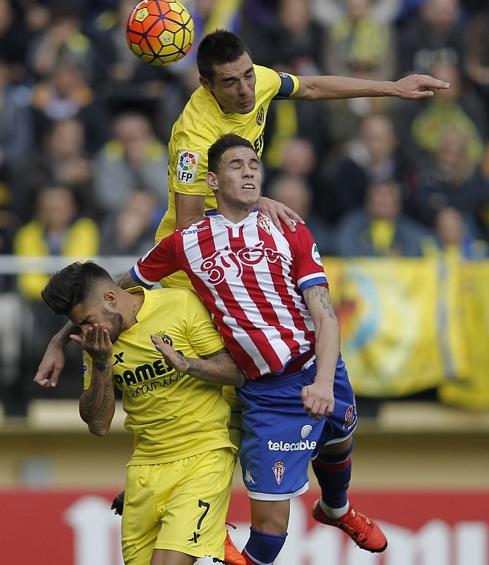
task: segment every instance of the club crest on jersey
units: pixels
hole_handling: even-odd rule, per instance
[[[171,337],[164,333],[164,331],[158,331],[160,332],[155,332],[155,336],[156,335],[161,338],[163,342],[171,346],[173,346],[173,341]]]
[[[323,266],[321,259],[321,256],[319,252],[318,247],[316,243],[314,243],[311,250],[312,260],[313,258],[314,262],[321,266]]]
[[[270,235],[271,231],[271,223],[270,219],[266,216],[260,213],[259,213],[257,217],[257,226],[265,230],[268,235]]]
[[[186,150],[187,151],[180,151],[178,158],[177,171],[177,179],[181,182],[189,184],[194,182],[196,175],[198,162],[200,157],[200,153]]]
[[[345,411],[343,428],[346,430],[349,430],[355,425],[357,420],[357,416],[356,409],[354,405],[350,405]]]
[[[257,124],[261,126],[264,122],[265,116],[264,108],[262,107],[261,106],[257,114],[256,119]]]
[[[275,462],[275,463],[272,468],[277,484],[280,485],[282,481],[285,471],[285,466],[284,462],[280,461]]]

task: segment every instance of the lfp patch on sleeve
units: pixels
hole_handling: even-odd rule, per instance
[[[194,182],[195,180],[200,153],[187,150],[179,152],[178,158],[177,173],[177,179],[181,182],[187,183],[189,184]]]

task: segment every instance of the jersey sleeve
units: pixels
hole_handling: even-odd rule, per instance
[[[176,247],[177,245],[177,234],[174,233],[158,242],[150,251],[140,258],[130,271],[131,278],[135,282],[146,288],[150,288],[161,279],[174,273],[180,269]]]
[[[297,77],[288,73],[278,72],[268,67],[258,65],[254,65],[254,67],[257,79],[256,91],[258,99],[262,94],[265,99],[271,100],[274,99],[285,99],[294,95],[299,86],[299,81]]]
[[[187,338],[196,352],[201,357],[211,355],[224,348],[224,345],[221,337],[213,323],[210,314],[198,297],[192,292],[188,292],[187,307]]]
[[[91,358],[84,350],[82,355],[83,363],[83,390],[87,390],[90,386],[92,378],[93,370],[93,363]]]
[[[206,132],[205,124],[208,119],[204,107],[199,117],[191,115],[197,110],[192,106],[184,110],[191,116],[186,116],[176,123],[169,145],[169,184],[176,193],[187,195],[205,196],[209,190],[206,182],[207,164],[207,152],[215,139],[210,139]],[[201,122],[201,131],[197,131],[197,124]]]
[[[285,227],[285,234],[290,243],[293,254],[293,268],[296,278],[296,282],[302,292],[312,286],[329,286],[323,264],[316,244],[311,233],[307,227],[301,224],[296,224],[296,232],[291,232]]]
[[[288,73],[280,72],[278,74],[280,78],[280,87],[274,98],[278,100],[282,99],[286,99],[292,97],[297,91],[299,87],[299,79],[294,75]]]

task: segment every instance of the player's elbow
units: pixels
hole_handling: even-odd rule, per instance
[[[243,387],[246,381],[245,377],[242,371],[241,370],[237,370],[234,376],[234,381],[232,384],[238,388]]]
[[[99,437],[101,437],[105,436],[108,432],[110,428],[110,426],[108,426],[102,425],[97,422],[91,422],[87,423],[90,433]]]
[[[300,77],[300,83],[299,88],[294,97],[297,98],[307,100],[316,100],[320,98],[319,90],[317,82],[314,77],[310,76],[308,77]]]
[[[91,433],[97,436],[101,437],[107,434],[110,428],[110,422],[103,421],[85,409],[82,404],[79,408],[79,413],[82,420],[86,423],[88,428]]]

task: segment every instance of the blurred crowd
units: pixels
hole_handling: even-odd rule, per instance
[[[167,204],[167,146],[172,125],[199,80],[195,65],[195,48],[201,36],[219,26],[239,33],[253,52],[254,62],[299,75],[336,74],[390,81],[412,72],[431,74],[452,84],[435,97],[416,102],[388,98],[360,99],[326,102],[283,101],[272,104],[264,143],[265,193],[297,210],[308,223],[323,255],[412,257],[454,255],[470,261],[488,257],[489,225],[489,38],[489,9],[485,0],[187,0],[196,25],[196,43],[187,57],[175,66],[160,68],[143,65],[125,44],[125,21],[136,0],[0,0],[0,256],[33,256],[137,256],[152,245],[154,233]],[[15,275],[0,273],[0,385],[12,412],[23,411],[15,403],[22,398],[49,335],[61,323],[48,316],[39,294],[48,277],[44,273]]]

